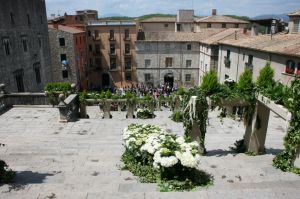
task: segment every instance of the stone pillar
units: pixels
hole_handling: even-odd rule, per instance
[[[175,112],[180,111],[180,104],[181,102],[179,96],[176,96],[174,100],[174,106],[173,111]]]
[[[300,143],[299,143],[297,151],[295,156],[294,165],[295,167],[300,168]]]
[[[111,106],[111,102],[107,100],[104,100],[103,103],[103,117],[104,119],[108,119],[112,118],[110,112]]]
[[[134,112],[136,104],[132,101],[133,100],[128,99],[127,104],[127,118],[133,119],[134,118],[135,118]]]
[[[119,112],[122,111],[122,103],[120,102],[118,102],[118,104],[117,108]]]
[[[199,144],[199,151],[201,155],[204,155],[205,151],[205,149],[204,142],[201,142],[201,136],[202,138],[201,134],[202,132],[200,130],[199,125],[195,122],[197,121],[193,121],[191,133],[190,135],[192,140],[195,141],[197,141]]]
[[[161,107],[162,105],[162,104],[161,100],[158,99],[156,103],[156,111],[162,111]]]
[[[264,153],[265,151],[265,142],[267,131],[269,119],[270,111],[270,109],[265,106],[260,102],[257,102],[251,124],[247,124],[245,135],[245,143],[246,151],[249,152],[260,153]]]
[[[82,103],[80,103],[80,118],[87,118],[86,105],[84,102]]]
[[[77,84],[73,83],[71,85],[71,93],[74,94],[76,93],[76,85]]]
[[[64,123],[68,122],[69,119],[68,114],[69,111],[67,106],[65,102],[64,101],[65,97],[64,94],[60,94],[59,97],[59,102],[58,106],[60,117],[60,121],[58,121]]]

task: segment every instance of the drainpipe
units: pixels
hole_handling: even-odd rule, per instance
[[[120,47],[119,45],[120,51],[120,60],[121,74],[121,87],[123,87],[123,63],[122,65],[123,58],[122,60],[123,56],[122,57],[122,52],[121,45],[122,47],[121,43],[122,45],[122,42],[121,38],[122,40],[121,35],[121,22],[120,20],[119,31],[119,40],[120,44],[119,42]]]
[[[238,49],[238,54],[237,67],[236,81],[237,83],[238,79],[239,66],[240,52],[240,46]]]
[[[219,78],[219,82],[222,82],[220,81],[221,79],[221,69],[223,57],[222,53],[223,51],[223,47],[224,46],[220,45],[221,48],[219,49],[220,53],[220,60],[219,58],[220,61],[218,65],[220,66],[218,66],[219,68],[219,76],[218,74]]]

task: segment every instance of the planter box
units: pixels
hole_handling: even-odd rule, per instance
[[[233,99],[229,100],[225,99],[220,99],[222,100],[218,102],[214,102],[209,98],[207,98],[208,104],[211,106],[233,106],[231,107],[236,106],[249,106],[250,104],[250,103],[244,100],[238,99]]]

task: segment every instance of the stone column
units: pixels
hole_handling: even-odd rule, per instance
[[[197,121],[193,121],[191,133],[190,135],[193,141],[197,141],[199,144],[199,151],[201,155],[204,155],[205,151],[205,147],[203,142],[201,142],[201,136],[202,138],[201,134],[202,132],[200,130],[199,125],[195,122]]]
[[[83,103],[80,103],[80,117],[83,118],[87,118],[86,106],[85,102],[81,102]]]
[[[103,103],[103,117],[104,119],[108,119],[112,118],[110,112],[111,106],[111,102],[108,100],[104,100]]]
[[[127,118],[133,119],[134,118],[135,118],[134,112],[136,104],[132,101],[133,100],[128,99],[127,104]]]
[[[251,124],[247,124],[245,135],[245,143],[246,151],[249,152],[260,153],[264,153],[265,151],[265,142],[267,131],[268,123],[269,121],[270,109],[263,105],[259,100],[256,104],[255,111],[252,119],[252,123]]]
[[[179,96],[176,96],[174,100],[174,106],[173,111],[175,112],[180,111],[180,104],[181,102]]]
[[[294,165],[295,167],[300,168],[300,143],[299,143],[297,151],[295,156]]]
[[[68,122],[69,119],[68,114],[69,111],[67,106],[65,102],[64,103],[65,96],[62,94],[60,94],[59,97],[59,101],[60,101],[58,105],[59,112],[60,116],[60,121],[58,122],[64,123]]]

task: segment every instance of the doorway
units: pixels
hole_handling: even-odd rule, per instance
[[[172,88],[174,84],[174,75],[171,73],[169,73],[165,75],[164,78],[164,84],[167,85],[168,85]]]
[[[102,88],[109,88],[110,86],[110,79],[109,74],[105,73],[103,74],[102,75]]]

